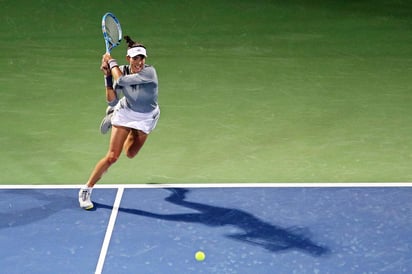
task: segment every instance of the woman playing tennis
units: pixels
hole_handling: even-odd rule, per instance
[[[123,150],[129,158],[135,157],[144,144],[149,134],[156,126],[160,114],[160,110],[158,104],[158,82],[156,70],[152,66],[145,64],[147,55],[145,46],[134,41],[128,36],[124,36],[128,46],[126,59],[129,64],[119,66],[116,60],[111,57],[110,53],[103,54],[101,69],[105,75],[106,97],[108,104],[107,114],[101,125],[101,130],[104,134],[112,127],[109,148],[107,154],[97,163],[88,180],[85,186],[80,189],[79,194],[79,199],[80,207],[88,210],[93,208],[93,203],[91,200],[91,194],[94,186],[111,165],[115,163]]]

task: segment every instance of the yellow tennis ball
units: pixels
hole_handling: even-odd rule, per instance
[[[206,255],[205,254],[203,251],[197,251],[195,254],[195,258],[197,261],[201,261],[205,260]]]

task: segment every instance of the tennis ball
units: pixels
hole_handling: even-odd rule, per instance
[[[205,260],[206,255],[205,254],[203,251],[197,251],[195,254],[195,258],[197,261],[201,261]]]

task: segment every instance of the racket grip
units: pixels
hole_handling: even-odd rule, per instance
[[[105,82],[105,86],[108,87],[112,88],[113,86],[113,79],[112,75],[108,75],[110,76],[105,76],[104,78]]]
[[[110,59],[108,62],[110,69],[110,70],[114,68],[114,67],[118,67],[118,63],[117,63],[116,59]]]

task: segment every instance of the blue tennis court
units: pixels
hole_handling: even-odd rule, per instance
[[[0,190],[1,219],[0,224],[0,263],[1,273],[214,273],[410,273],[412,266],[412,184],[316,184],[204,185],[114,185],[98,186],[93,193],[95,208],[92,212],[79,209],[77,199],[78,186],[3,186]],[[207,255],[204,261],[196,261],[194,255],[199,249]]]

